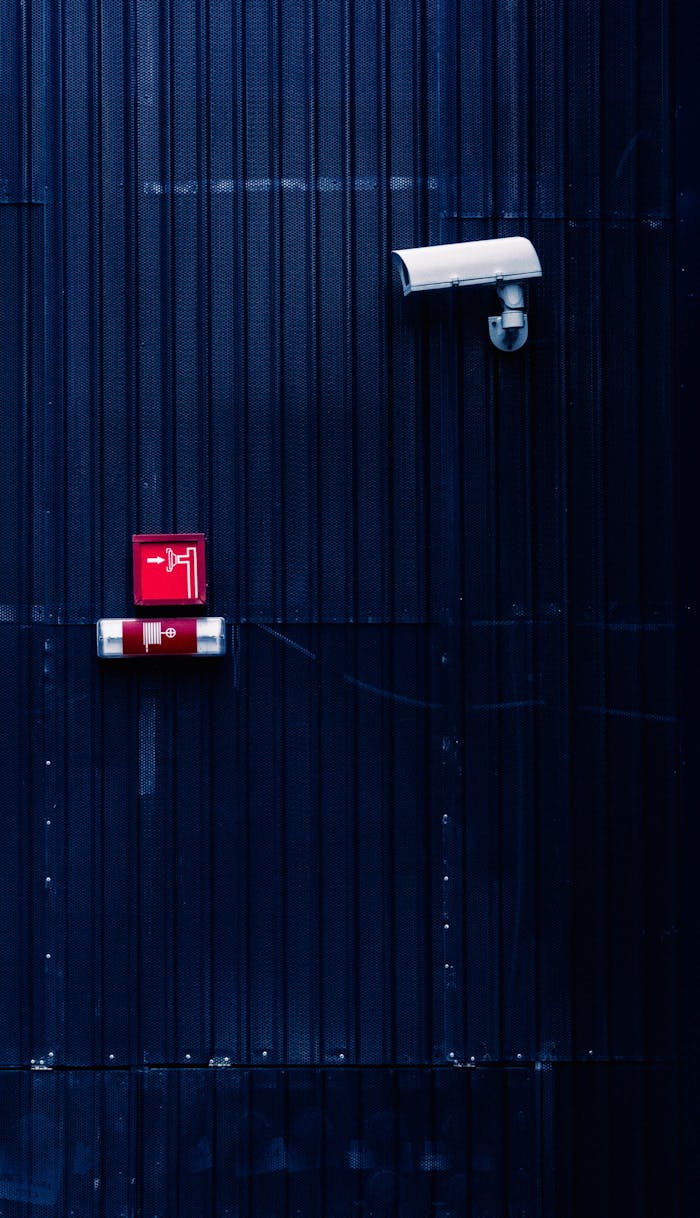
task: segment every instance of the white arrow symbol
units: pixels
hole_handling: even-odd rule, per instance
[[[161,564],[165,562],[165,557],[150,557],[146,559],[147,564]]]

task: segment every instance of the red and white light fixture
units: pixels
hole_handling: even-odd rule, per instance
[[[101,659],[117,659],[134,657],[201,656],[220,656],[225,654],[226,647],[225,624],[223,617],[182,618],[161,619],[103,619],[97,622],[97,652]]]

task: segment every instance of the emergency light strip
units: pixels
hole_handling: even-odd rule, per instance
[[[225,619],[218,617],[197,618],[149,619],[102,619],[97,622],[97,653],[100,658],[111,659],[176,655],[196,657],[224,656],[226,649]]]

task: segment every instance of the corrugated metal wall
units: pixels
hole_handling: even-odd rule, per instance
[[[4,540],[0,688],[7,708],[0,757],[6,788],[0,892],[0,1214],[375,1217],[673,1217],[684,1212],[679,1078],[679,721],[675,529],[677,520],[674,129],[676,85],[668,4],[546,0],[505,2],[152,0],[0,0],[5,138],[0,154],[3,472],[9,521]],[[147,531],[207,531],[210,611],[228,618],[228,658],[216,663],[99,664],[93,621],[131,612],[130,534]],[[520,354],[500,356],[487,340],[490,289],[403,298],[389,261],[390,248],[518,233],[532,237],[545,272],[530,294],[530,342]]]

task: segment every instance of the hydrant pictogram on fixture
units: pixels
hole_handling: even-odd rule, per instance
[[[134,601],[136,605],[152,606],[175,605],[186,606],[206,603],[205,534],[152,534],[133,536]]]

